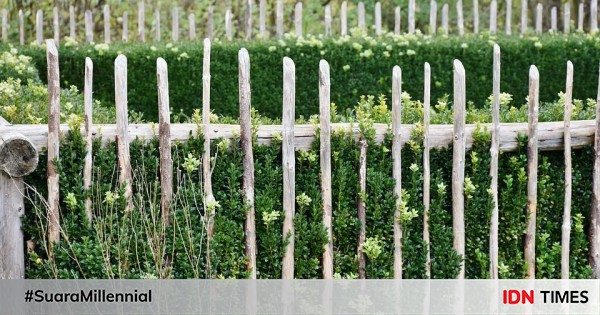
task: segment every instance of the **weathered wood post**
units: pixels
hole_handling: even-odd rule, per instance
[[[492,0],[491,4],[490,5],[490,15],[489,28],[490,34],[496,34],[497,24],[497,4],[496,0]]]
[[[492,132],[491,147],[490,151],[491,155],[490,169],[492,198],[493,205],[490,228],[490,279],[499,279],[498,268],[498,246],[499,209],[498,196],[498,163],[499,155],[500,133],[500,77],[501,71],[500,48],[496,43],[493,48],[493,91],[492,114]]]
[[[25,43],[24,32],[24,20],[23,11],[21,10],[20,9],[18,14],[19,24],[19,34],[20,44],[22,47]]]
[[[230,42],[232,39],[232,35],[231,16],[231,10],[229,9],[227,9],[225,15],[225,27],[226,37]]]
[[[213,39],[213,16],[214,10],[213,6],[209,6],[207,16],[206,37],[211,40]]]
[[[444,33],[444,35],[448,35],[449,30],[448,19],[448,15],[449,7],[447,3],[445,3],[442,8],[442,20],[441,18],[442,29]]]
[[[157,58],[157,76],[158,94],[159,116],[159,144],[160,166],[161,198],[161,212],[163,224],[169,224],[169,212],[173,195],[173,163],[171,153],[171,143],[170,139],[171,129],[170,117],[169,96],[168,70],[166,61],[162,58]]]
[[[577,28],[579,31],[583,31],[584,12],[584,6],[583,2],[580,2],[578,5],[578,19]]]
[[[571,208],[572,186],[572,172],[571,149],[571,136],[570,125],[572,105],[573,71],[573,66],[570,60],[567,63],[567,72],[565,96],[564,121],[564,157],[565,161],[564,206],[564,210],[562,227],[561,250],[561,279],[569,279],[569,263],[570,243],[571,221]]]
[[[393,176],[395,184],[394,189],[394,196],[396,199],[393,226],[394,236],[394,279],[402,279],[403,262],[402,255],[402,238],[403,234],[400,220],[401,220],[402,187],[401,180],[401,114],[402,109],[401,98],[402,90],[401,83],[402,77],[401,68],[398,66],[394,66],[392,76],[392,134],[393,138],[392,142]]]
[[[92,134],[92,107],[93,103],[92,96],[93,72],[93,64],[90,58],[86,57],[85,62],[84,93],[84,136],[86,143],[86,155],[84,161],[83,178],[84,176],[84,188],[87,192],[91,189],[92,175],[92,151],[93,147]],[[88,223],[91,227],[93,217],[92,208],[92,201],[88,194],[85,205],[85,212]]]
[[[6,9],[2,9],[2,41],[6,42],[8,39],[8,35],[7,37],[8,31],[8,10]]]
[[[431,264],[429,222],[430,198],[430,154],[429,137],[430,115],[430,96],[431,74],[431,69],[429,63],[425,63],[424,68],[424,100],[423,104],[424,110],[424,117],[423,124],[424,128],[423,139],[423,203],[424,207],[423,218],[423,241],[425,242],[427,250],[425,268],[427,277],[431,279]]]
[[[454,116],[453,149],[452,184],[452,200],[453,222],[453,246],[457,254],[464,258],[465,252],[465,233],[464,210],[464,183],[465,161],[465,151],[466,143],[465,132],[466,84],[464,67],[459,60],[454,60]],[[458,279],[464,279],[465,271],[465,266],[463,261],[458,275]]]
[[[512,0],[506,0],[506,7],[505,26],[505,31],[506,35],[511,35],[512,33]]]
[[[415,0],[409,0],[408,13],[408,32],[409,34],[413,34],[415,31]]]
[[[394,31],[395,36],[396,35],[400,35],[401,25],[401,9],[398,5],[395,9]]]
[[[53,30],[54,40],[57,45],[58,45],[60,38],[59,19],[59,12],[57,7],[54,7],[53,10]]]
[[[252,0],[248,0],[247,2],[246,11],[246,29],[245,36],[246,40],[250,40],[252,37],[252,11],[253,9]]]
[[[330,5],[326,5],[325,8],[324,25],[325,23],[325,34],[326,36],[330,36],[331,34],[331,28],[332,22],[331,9]]]
[[[302,2],[297,2],[295,6],[294,12],[295,14],[295,35],[298,37],[303,37],[303,7]]]
[[[93,42],[93,22],[92,11],[90,10],[86,10],[84,14],[85,24],[85,34],[86,42],[88,43]]]
[[[244,47],[238,52],[239,72],[239,95],[240,117],[240,144],[243,154],[243,181],[244,209],[246,209],[245,236],[245,255],[248,259],[247,266],[247,271],[250,274],[249,279],[256,279],[257,275],[256,262],[256,247],[255,208],[254,200],[255,196],[254,189],[254,165],[252,135],[251,107],[250,68],[250,61],[248,52]]]
[[[142,1],[138,2],[138,38],[141,42],[145,42],[145,10],[144,3],[145,2]]]
[[[358,27],[360,30],[362,34],[364,34],[368,31],[366,29],[365,10],[365,6],[363,2],[359,2],[357,7],[358,19]]]
[[[551,30],[555,33],[558,29],[557,23],[558,25],[557,16],[557,7],[555,6],[554,5],[551,9]]]
[[[47,216],[48,220],[48,250],[49,258],[53,260],[53,243],[60,241],[60,222],[59,199],[59,175],[55,161],[59,158],[60,118],[60,81],[58,51],[55,42],[51,39],[46,41],[47,60],[48,94],[49,99],[48,122],[47,157],[48,212]]]
[[[377,36],[380,36],[382,32],[382,25],[381,8],[381,4],[378,0],[375,5],[375,31]]]
[[[597,13],[598,15],[598,1],[596,0],[591,0],[590,5],[590,33],[596,32],[598,28]]]
[[[126,10],[124,13],[123,11],[122,32],[122,40],[123,42],[127,42],[128,40],[128,13]]]
[[[178,7],[173,7],[172,10],[172,41],[174,42],[178,42],[179,38],[179,11]]]
[[[543,23],[542,25],[543,19],[543,5],[540,3],[538,3],[536,7],[536,13],[535,26],[536,34],[541,35],[543,30]]]
[[[276,6],[276,27],[277,31],[276,33],[278,38],[280,39],[282,38],[284,33],[283,22],[284,15],[283,10],[283,0],[278,0]],[[344,3],[342,3],[342,8],[344,7]]]
[[[358,259],[358,275],[359,279],[367,279],[366,268],[366,255],[364,251],[364,244],[366,240],[366,201],[367,165],[367,149],[368,145],[367,140],[361,136],[358,142],[360,150],[358,178],[359,184],[359,192],[357,209],[359,222],[360,225],[357,251]]]
[[[563,15],[564,13],[563,20],[563,32],[566,34],[570,33],[570,24],[571,20],[570,11],[570,5],[569,3],[565,3],[563,9],[564,10]]]
[[[24,202],[23,197],[25,193],[22,177],[34,171],[38,163],[38,153],[32,142],[21,134],[2,130],[3,125],[3,118],[0,122],[0,244],[0,279],[23,279],[25,272],[24,241],[21,226],[21,217],[24,213]]]
[[[288,244],[285,248],[282,265],[282,279],[287,280],[294,279],[294,255],[295,235],[294,228],[295,200],[295,162],[294,139],[295,101],[295,66],[292,59],[285,57],[283,60],[283,109],[282,156],[283,178],[283,210],[284,214],[283,233],[284,240],[288,240]]]
[[[268,38],[266,28],[266,10],[267,12],[266,4],[266,0],[260,0],[259,7],[259,31],[261,38],[262,39],[266,39]]]
[[[479,4],[478,0],[473,0],[473,30],[474,34],[478,34],[479,32]]]
[[[105,5],[103,9],[104,17],[104,40],[106,44],[110,44],[111,43],[110,24],[110,7],[109,5]]]
[[[527,15],[528,4],[528,0],[521,0],[521,35],[524,35],[527,31],[528,16]]]
[[[437,30],[437,2],[434,0],[432,0],[430,4],[430,16],[429,21],[430,29],[429,27],[430,34],[436,34]]]
[[[36,35],[37,43],[38,45],[42,45],[43,41],[43,12],[42,10],[38,10],[36,14]]]
[[[589,239],[590,244],[589,253],[590,264],[592,268],[593,278],[600,279],[600,208],[599,210],[600,204],[600,70],[599,72],[599,80],[596,104],[596,117],[594,141],[594,156],[593,179],[592,204],[590,212]]]
[[[154,15],[155,29],[155,39],[156,41],[160,41],[161,39],[161,20],[160,11],[158,10],[156,10]]]
[[[332,222],[332,190],[331,167],[331,144],[330,140],[331,136],[330,115],[330,70],[329,65],[326,60],[321,60],[319,66],[320,123],[320,156],[321,178],[321,189],[323,209],[323,224],[327,233],[327,242],[324,246],[323,257],[323,279],[333,279],[333,245]]]
[[[196,29],[195,14],[192,13],[188,15],[189,36],[189,39],[192,40],[192,41],[196,39]]]
[[[342,36],[346,36],[347,34],[347,2],[345,1],[343,1],[341,5],[340,12],[340,35]]]
[[[130,160],[129,135],[128,130],[128,107],[127,84],[127,58],[123,55],[118,55],[114,62],[115,97],[116,113],[116,125],[117,130],[116,141],[118,153],[119,182],[125,191],[124,196],[128,201],[127,212],[133,208],[132,183],[132,174]]]
[[[458,0],[456,4],[457,16],[457,25],[459,37],[464,35],[464,28],[463,9],[462,0]]]
[[[529,96],[528,100],[529,104],[528,135],[527,160],[528,161],[527,174],[528,179],[527,186],[528,199],[527,202],[527,214],[528,220],[524,245],[524,250],[525,262],[527,265],[527,279],[535,279],[536,255],[535,251],[536,245],[536,226],[537,204],[538,143],[538,122],[539,100],[539,73],[536,67],[532,65],[529,72]]]
[[[69,9],[69,35],[71,39],[76,40],[75,21],[75,8],[72,6],[70,6]]]

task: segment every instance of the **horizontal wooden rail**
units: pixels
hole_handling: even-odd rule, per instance
[[[539,124],[539,149],[543,151],[562,150],[564,143],[563,135],[564,129],[564,122],[547,122]],[[37,149],[41,149],[47,145],[48,125],[12,125],[10,126],[0,126],[0,133],[9,131],[18,132],[30,139]],[[517,134],[527,135],[528,123],[502,123],[500,130],[500,150],[505,152],[517,150]],[[593,143],[595,124],[594,120],[572,121],[571,126],[572,148],[576,149]],[[452,125],[431,125],[429,132],[429,143],[431,148],[439,148],[446,147],[452,143]],[[316,133],[315,127],[311,125],[296,125],[294,131],[295,139],[294,143],[296,149],[310,149]],[[130,141],[136,138],[150,140],[158,135],[158,125],[152,124],[130,124],[128,132]],[[193,135],[198,134],[198,126],[194,124],[171,124],[171,141],[186,141]],[[240,135],[240,125],[210,124],[210,131],[211,139],[226,138],[233,138]],[[274,135],[280,135],[283,130],[281,125],[260,125],[257,131],[257,140],[259,144],[270,144]],[[94,138],[102,138],[103,144],[115,139],[117,132],[116,125],[92,125],[92,133]],[[333,132],[352,129],[355,138],[358,139],[358,124],[342,123],[331,123]],[[403,145],[409,140],[411,131],[415,126],[411,124],[402,124],[401,129],[401,144]],[[376,136],[376,142],[382,142],[388,129],[387,124],[375,124]],[[466,147],[471,148],[473,141],[473,132],[477,126],[469,123],[466,127]],[[68,125],[64,124],[59,127],[63,133],[69,130]],[[480,124],[489,130],[491,130],[491,124]]]

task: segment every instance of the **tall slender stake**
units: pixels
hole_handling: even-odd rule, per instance
[[[6,9],[2,9],[2,41],[7,42],[8,40],[8,10]]]
[[[359,2],[357,7],[358,19],[358,27],[363,35],[364,34],[365,34],[367,30],[366,29],[365,10],[365,7],[364,2]]]
[[[543,5],[540,3],[538,3],[536,9],[536,18],[535,22],[536,34],[541,35],[543,30],[542,26],[543,20]]]
[[[245,230],[245,254],[247,261],[247,269],[250,279],[256,279],[257,274],[256,265],[256,240],[255,217],[254,194],[254,163],[252,141],[251,102],[250,75],[250,61],[248,51],[243,47],[239,52],[238,56],[239,64],[239,95],[240,117],[240,142],[243,155],[243,184],[244,206],[246,215]]]
[[[465,85],[465,71],[462,63],[458,60],[454,60],[454,129],[453,152],[452,183],[452,199],[453,221],[453,244],[455,252],[464,259],[465,253],[465,233],[464,210],[464,183],[466,138],[465,137],[465,116],[466,99],[465,94],[466,90]],[[465,266],[463,261],[458,276],[459,279],[464,279],[465,271]]]
[[[49,101],[48,122],[47,163],[48,206],[48,241],[49,259],[53,259],[54,255],[54,244],[60,241],[60,228],[59,189],[59,174],[56,163],[59,158],[60,136],[60,78],[58,53],[56,45],[54,41],[50,39],[46,40],[48,87],[48,97]]]
[[[259,29],[260,35],[262,39],[267,39],[268,37],[266,29],[266,10],[267,12],[266,4],[266,0],[260,0],[259,7]]]
[[[330,36],[331,34],[331,28],[332,22],[331,9],[330,5],[326,5],[325,8],[325,14],[324,18],[325,26],[325,34],[326,36]]]
[[[71,39],[76,40],[77,40],[76,36],[75,25],[75,8],[72,6],[70,6],[69,9],[69,27],[70,31],[69,35]]]
[[[512,33],[512,0],[506,0],[506,7],[505,26],[505,31],[506,35],[511,35]]]
[[[564,14],[563,19],[563,33],[567,34],[570,33],[570,24],[571,20],[570,9],[570,5],[569,3],[565,3],[563,7],[564,12],[562,13]]]
[[[104,41],[106,44],[110,44],[111,40],[110,27],[110,7],[109,5],[105,5],[103,9],[104,19]]]
[[[280,40],[282,38],[284,33],[283,24],[283,17],[284,19],[283,12],[283,0],[277,0],[276,9],[276,16],[277,36]],[[343,8],[343,3],[342,6]]]
[[[570,60],[567,63],[567,72],[565,96],[564,123],[564,147],[565,169],[565,174],[564,211],[562,227],[561,250],[561,279],[569,279],[569,263],[570,243],[571,221],[571,207],[572,185],[572,172],[571,149],[571,135],[570,126],[572,106],[573,71],[573,66]]]
[[[598,279],[600,278],[600,202],[600,70],[599,73],[599,81],[596,105],[596,128],[594,138],[594,156],[593,179],[592,204],[590,215],[589,236],[590,250],[589,255],[590,263],[592,268],[593,278]]]
[[[409,34],[413,34],[415,31],[415,0],[409,0],[408,17],[408,32]]]
[[[426,245],[426,262],[425,266],[427,278],[431,278],[431,257],[430,253],[431,249],[430,243],[429,222],[430,198],[430,148],[429,143],[430,109],[430,95],[431,75],[431,71],[429,63],[425,63],[424,68],[424,117],[423,124],[424,122],[423,145],[424,150],[423,153],[423,203],[424,207],[423,220],[423,239]]]
[[[247,0],[246,13],[246,31],[245,36],[246,34],[246,40],[248,40],[252,38],[252,12],[253,8],[252,4],[252,0]]]
[[[527,279],[535,279],[535,269],[536,255],[535,251],[536,239],[537,194],[538,140],[538,122],[539,100],[539,73],[537,68],[532,65],[529,72],[529,100],[528,139],[527,155],[528,167],[527,173],[528,177],[527,190],[528,194],[527,207],[527,216],[528,220],[524,246],[525,260],[527,267]]]
[[[145,10],[144,3],[145,2],[142,1],[138,2],[138,38],[141,42],[145,42]]]
[[[558,30],[557,23],[558,23],[557,18],[557,7],[555,6],[554,5],[551,9],[551,29],[554,33],[555,32]]]
[[[441,19],[442,28],[444,35],[448,35],[449,29],[448,19],[448,15],[449,7],[447,3],[445,3],[442,8],[442,21]]]
[[[123,55],[118,55],[114,63],[115,87],[116,120],[117,128],[117,134],[116,138],[118,154],[119,180],[121,186],[125,188],[125,197],[128,201],[127,211],[133,209],[132,182],[132,174],[130,162],[129,137],[128,134],[128,107],[127,84],[127,58]]]
[[[527,27],[528,19],[527,12],[528,0],[521,0],[521,35],[524,35],[527,31]]]
[[[376,35],[379,36],[382,34],[382,29],[381,4],[378,0],[375,5],[375,25]]]
[[[473,0],[473,30],[474,34],[478,34],[479,32],[479,4],[478,0]]]
[[[323,257],[323,279],[333,279],[333,245],[332,222],[332,198],[331,165],[331,148],[330,137],[331,133],[330,118],[330,72],[329,65],[326,60],[321,60],[319,66],[319,89],[320,111],[320,156],[321,178],[321,190],[323,209],[323,224],[327,233],[327,242],[324,246]]]
[[[347,2],[345,1],[343,1],[341,5],[340,12],[340,35],[342,36],[346,36],[347,34]]]
[[[430,34],[431,34],[435,35],[437,31],[437,3],[435,0],[431,0],[430,7],[430,13],[429,28]]]
[[[295,99],[295,65],[291,58],[285,57],[283,60],[283,110],[282,156],[283,176],[283,209],[284,213],[283,234],[284,241],[288,240],[285,248],[282,265],[282,279],[294,279],[294,240],[295,236],[294,227],[295,201],[295,163],[294,140]]]
[[[213,39],[213,6],[209,6],[207,16],[207,38],[211,40]]]
[[[123,12],[122,23],[122,40],[123,42],[127,42],[128,40],[128,32],[129,28],[128,23],[128,12],[126,11]]]
[[[196,39],[196,29],[195,14],[192,13],[188,15],[188,19],[189,35],[189,39],[192,41]]]
[[[179,39],[179,12],[178,7],[173,7],[172,12],[172,38],[173,42],[177,42]]]
[[[499,279],[498,266],[498,252],[499,248],[498,241],[499,214],[498,193],[498,163],[499,155],[500,133],[500,81],[501,71],[500,48],[496,43],[493,48],[493,91],[492,114],[492,141],[490,151],[491,155],[490,170],[491,182],[492,200],[493,204],[491,220],[490,233],[490,279]]]
[[[60,40],[59,17],[59,12],[57,7],[54,7],[53,10],[53,28],[54,40],[57,46]]]
[[[227,9],[225,15],[225,26],[226,36],[229,41],[233,40],[232,39],[232,35],[231,16],[231,10],[229,9]]]
[[[162,219],[165,224],[169,224],[169,213],[171,203],[173,196],[173,163],[171,155],[171,145],[170,136],[171,132],[169,98],[168,69],[166,61],[162,58],[157,58],[157,76],[158,94],[159,116],[159,137],[160,171],[161,193],[161,209]]]
[[[400,35],[401,25],[401,9],[398,5],[395,9],[395,13],[394,34],[396,35]]]
[[[591,0],[590,3],[590,32],[592,33],[597,31],[598,27],[598,22],[597,18],[598,10],[598,1],[596,0]]]
[[[158,43],[161,39],[161,18],[160,11],[158,10],[156,10],[154,15],[155,29],[155,39]]]
[[[24,22],[23,11],[21,10],[20,9],[18,14],[19,22],[19,34],[20,44],[22,47],[25,43],[24,30]]]
[[[359,161],[359,168],[358,177],[360,193],[359,193],[357,209],[360,228],[357,253],[358,257],[358,269],[359,279],[367,279],[366,268],[366,255],[363,247],[366,240],[366,201],[364,196],[366,196],[367,154],[367,149],[368,145],[367,140],[361,137],[359,141],[360,152]]]
[[[92,174],[92,150],[93,146],[92,137],[92,112],[93,114],[92,107],[93,101],[92,97],[93,85],[93,64],[90,58],[86,57],[85,62],[84,98],[84,114],[85,118],[84,123],[84,129],[86,145],[86,153],[84,161],[84,168],[83,172],[84,182],[84,188],[88,193],[91,188]],[[88,194],[85,204],[85,213],[88,220],[88,224],[91,226],[93,217],[92,208],[92,201]]]
[[[303,7],[302,2],[297,2],[295,6],[294,12],[295,14],[295,33],[297,37],[303,37]]]
[[[42,10],[38,10],[36,14],[36,35],[37,43],[38,45],[42,45],[43,41],[43,12]]]
[[[401,118],[402,107],[401,100],[402,89],[401,85],[402,77],[401,68],[398,66],[394,66],[392,76],[392,135],[393,137],[392,142],[393,174],[395,184],[394,189],[394,196],[396,199],[393,225],[394,237],[394,279],[402,279],[403,262],[402,255],[402,241],[403,233],[401,223],[402,185],[401,184]]]
[[[492,0],[491,4],[490,5],[490,22],[489,26],[490,34],[496,34],[497,24],[497,2],[496,0]]]
[[[456,4],[457,14],[457,25],[459,37],[464,35],[464,26],[463,13],[463,9],[462,0],[458,0]]]
[[[578,24],[577,22],[578,27],[577,27],[579,31],[583,31],[584,12],[584,3],[581,1],[578,5]]]
[[[84,14],[85,22],[85,30],[86,42],[89,43],[93,42],[93,20],[92,11],[90,10],[86,10]]]

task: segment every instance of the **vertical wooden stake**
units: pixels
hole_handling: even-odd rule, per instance
[[[47,40],[46,45],[48,72],[48,91],[49,103],[48,126],[47,161],[48,208],[48,249],[49,259],[53,259],[54,253],[54,243],[60,241],[60,220],[59,197],[59,173],[55,163],[59,158],[60,136],[60,78],[58,53],[56,45],[53,40]]]
[[[364,34],[366,33],[365,9],[365,6],[363,2],[359,2],[358,5],[357,9],[358,13],[358,27],[363,35]]]
[[[395,13],[394,34],[396,35],[400,35],[401,25],[401,9],[398,5],[395,9]]]
[[[207,38],[211,40],[213,39],[213,12],[213,6],[209,6],[208,10],[207,23]]]
[[[259,30],[261,38],[262,39],[266,39],[268,38],[266,30],[266,10],[267,12],[266,5],[266,0],[260,0],[259,7]]]
[[[430,244],[429,223],[430,197],[430,156],[429,137],[430,115],[430,96],[431,74],[430,64],[425,63],[424,68],[424,104],[423,102],[424,110],[424,119],[423,150],[423,203],[424,207],[423,222],[423,239],[426,245],[426,266],[425,264],[427,278],[431,278],[431,253],[430,255],[431,248]]]
[[[555,32],[558,30],[557,23],[557,7],[555,6],[554,5],[551,9],[551,29],[554,33]]]
[[[591,0],[590,3],[590,32],[592,33],[597,31],[598,27],[597,15],[598,11],[598,1],[596,0]]]
[[[479,32],[479,5],[478,0],[473,0],[473,20],[474,34],[478,34]]]
[[[366,201],[364,197],[366,195],[367,151],[368,144],[366,139],[360,139],[359,142],[360,151],[358,181],[359,179],[359,187],[360,191],[358,201],[358,215],[360,226],[360,232],[358,242],[358,267],[359,279],[366,279],[366,255],[363,248],[366,238]]]
[[[110,9],[109,5],[105,5],[104,8],[104,40],[106,44],[110,44],[111,43],[110,24]]]
[[[76,36],[75,25],[75,8],[72,6],[70,6],[69,9],[69,28],[70,32],[69,33],[70,38],[74,40],[77,40]]]
[[[295,33],[297,37],[303,37],[303,7],[302,2],[297,2],[295,6],[295,11],[294,9],[295,17]]]
[[[325,8],[325,19],[324,17],[325,25],[325,35],[327,36],[331,36],[331,28],[332,22],[331,9],[330,5],[326,5]]]
[[[38,10],[36,14],[36,37],[38,45],[42,45],[43,41],[43,12],[42,10]]]
[[[123,28],[122,33],[122,40],[123,42],[127,42],[128,40],[128,13],[129,12],[125,11],[123,13],[123,20],[122,24]]]
[[[178,7],[173,7],[172,10],[172,38],[173,42],[178,42],[179,38],[179,12]]]
[[[160,11],[158,10],[156,10],[154,15],[155,23],[155,39],[158,43],[161,39],[161,22]]]
[[[415,31],[415,0],[409,0],[408,15],[408,32],[409,34],[413,34]]]
[[[84,14],[85,16],[85,28],[86,42],[91,43],[89,42],[93,42],[93,22],[92,11],[88,10],[86,10]]]
[[[463,36],[464,34],[464,30],[463,11],[462,0],[458,0],[456,4],[457,12],[457,25],[459,36]]]
[[[346,1],[343,1],[341,6],[340,7],[340,35],[345,37],[348,33],[348,22],[347,15],[346,10],[347,12],[348,5]]]
[[[570,24],[571,20],[570,11],[570,5],[569,3],[565,3],[563,8],[564,10],[563,15],[564,13],[563,22],[563,32],[566,34],[570,33]]]
[[[536,9],[536,21],[535,19],[536,25],[536,34],[541,35],[542,33],[542,29],[543,9],[543,5],[540,3],[538,3]]]
[[[599,81],[596,106],[596,127],[594,139],[594,156],[593,179],[592,204],[590,215],[589,236],[590,250],[589,254],[590,264],[592,268],[592,277],[596,279],[600,279],[600,198],[600,70],[599,73]]]
[[[250,279],[256,279],[256,234],[254,210],[254,154],[252,150],[252,120],[250,116],[251,107],[250,80],[250,59],[246,48],[242,48],[238,54],[239,66],[240,119],[240,141],[243,153],[244,175],[242,190],[244,195],[244,209],[246,209],[246,226],[245,230],[246,240],[246,247],[245,251],[248,261],[247,270],[250,274]]]
[[[9,41],[8,40],[8,10],[6,9],[2,9],[2,40],[5,42]]]
[[[506,7],[505,26],[505,31],[506,35],[511,35],[512,33],[512,0],[506,0]]]
[[[499,155],[500,133],[500,77],[501,71],[500,48],[496,43],[493,48],[493,91],[492,114],[492,140],[490,152],[491,156],[490,168],[492,199],[493,204],[490,229],[490,279],[499,279],[498,265],[499,261],[498,258],[499,242],[498,238],[499,216],[498,191],[498,163]]]
[[[490,5],[490,22],[489,26],[490,34],[496,34],[497,24],[497,2],[496,0],[492,0],[491,4]]]
[[[527,12],[528,0],[521,0],[521,35],[524,35],[527,31],[527,27],[528,19]]]
[[[250,67],[250,61],[248,51],[243,47],[239,52],[238,56],[239,62],[239,95],[240,117],[240,142],[243,155],[243,185],[244,205],[246,212],[245,235],[245,254],[248,261],[247,266],[247,270],[250,274],[250,279],[256,279],[256,239],[255,218],[254,195],[254,168],[252,134],[251,109]]]
[[[20,44],[22,47],[25,43],[24,30],[24,19],[22,10],[19,10],[18,16],[19,20],[19,32]]]
[[[214,231],[214,219],[216,208],[211,209],[206,205],[209,205],[215,201],[212,190],[211,163],[210,158],[211,154],[210,141],[211,143],[210,128],[210,80],[211,82],[210,65],[211,41],[207,37],[204,40],[203,67],[202,84],[203,88],[202,99],[202,123],[203,121],[202,131],[204,139],[204,150],[202,158],[204,193],[204,197],[205,213],[208,217],[207,264],[207,272],[210,278],[212,276],[210,254],[210,243],[212,239]]]
[[[226,10],[225,19],[225,24],[226,36],[229,41],[233,40],[232,39],[232,35],[231,16],[231,10],[229,9]]]
[[[393,138],[392,143],[393,175],[395,183],[394,190],[394,195],[396,199],[393,225],[394,237],[394,279],[402,279],[403,262],[402,255],[402,239],[403,235],[401,223],[401,210],[402,196],[401,173],[401,118],[402,106],[401,102],[402,86],[401,88],[402,74],[399,66],[394,66],[392,78],[392,132]]]
[[[277,0],[276,9],[276,16],[277,32],[277,36],[280,40],[282,38],[284,33],[283,26],[283,0]]]
[[[375,25],[376,35],[379,36],[382,34],[382,25],[381,8],[381,4],[378,0],[375,5]]]
[[[132,181],[132,174],[130,162],[129,137],[128,134],[128,108],[127,85],[127,58],[123,55],[118,55],[114,63],[115,85],[115,95],[116,115],[117,133],[116,138],[118,154],[119,180],[121,186],[125,188],[125,196],[128,201],[127,211],[133,210]]]
[[[578,6],[578,29],[579,31],[583,31],[584,12],[584,6],[583,2],[580,2]]]
[[[170,128],[169,86],[168,81],[168,70],[166,61],[162,58],[157,58],[157,76],[158,94],[159,116],[159,143],[160,165],[161,197],[161,209],[162,219],[165,224],[169,223],[169,211],[173,193],[173,163],[171,155]]]
[[[528,133],[529,137],[527,151],[528,171],[528,179],[527,190],[528,194],[527,209],[527,215],[528,221],[525,239],[525,262],[527,265],[527,279],[535,279],[535,271],[536,255],[535,251],[536,239],[537,187],[538,147],[538,122],[539,100],[539,73],[536,67],[532,65],[529,72],[529,108]]]
[[[192,41],[196,39],[196,30],[195,15],[192,13],[188,15],[189,36],[189,39]]]
[[[54,7],[53,10],[53,28],[54,40],[57,45],[59,44],[60,37],[59,20],[59,12],[57,7]]]
[[[462,63],[458,60],[454,60],[454,129],[453,152],[452,183],[452,199],[453,221],[453,243],[455,252],[464,259],[465,252],[464,203],[464,181],[466,140],[465,135],[465,110],[466,104],[465,71]],[[464,279],[465,271],[464,260],[462,261],[458,279]]]
[[[572,173],[571,150],[571,134],[570,127],[572,104],[573,72],[573,66],[570,60],[567,63],[567,72],[565,96],[564,123],[564,144],[565,174],[564,211],[562,227],[561,250],[561,279],[569,279],[569,263],[570,243],[571,221],[571,207],[572,185]]]
[[[331,160],[331,148],[330,137],[331,133],[330,118],[330,69],[327,61],[321,60],[319,66],[319,89],[320,111],[320,156],[321,178],[321,188],[323,211],[323,224],[327,233],[327,244],[324,245],[323,260],[323,279],[333,279],[333,245],[332,222],[332,205]]]
[[[429,23],[430,27],[429,28],[430,34],[436,35],[437,31],[437,3],[435,0],[431,0],[430,7],[430,18]]]
[[[90,58],[86,57],[85,62],[84,96],[84,114],[85,118],[84,123],[84,135],[86,143],[86,153],[84,161],[83,178],[84,176],[84,190],[89,192],[91,188],[92,174],[92,150],[93,146],[92,137],[92,127],[93,123],[92,118],[92,106],[93,102],[92,98],[93,76],[93,64]],[[85,203],[85,213],[90,227],[93,219],[92,204],[92,199],[88,196]]]
[[[252,0],[248,0],[247,3],[246,22],[246,40],[248,40],[252,38]]]
[[[283,110],[282,155],[283,177],[283,209],[284,213],[283,234],[284,240],[288,239],[288,243],[284,251],[284,255],[282,265],[282,279],[294,279],[294,243],[295,234],[294,230],[295,198],[295,163],[294,140],[295,102],[295,65],[291,58],[285,57],[283,60]]]
[[[442,22],[442,30],[443,28],[444,35],[448,35],[449,28],[448,27],[448,14],[449,8],[447,3],[445,3],[442,8],[442,19],[441,24]]]
[[[145,2],[142,1],[138,2],[138,39],[143,42],[145,42],[145,8],[144,3]]]

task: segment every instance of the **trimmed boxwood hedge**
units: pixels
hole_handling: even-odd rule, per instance
[[[429,62],[432,69],[432,100],[452,93],[452,63],[455,58],[461,60],[467,72],[467,99],[479,107],[492,93],[492,45],[498,42],[502,51],[502,91],[513,95],[520,103],[527,95],[529,65],[535,64],[541,73],[540,96],[542,101],[555,100],[558,92],[564,90],[566,61],[571,60],[574,65],[574,97],[579,99],[594,98],[597,92],[600,37],[587,34],[576,34],[568,36],[549,34],[538,37],[497,37],[483,34],[461,37],[433,37],[417,35],[370,37],[327,38],[310,36],[303,39],[288,37],[283,40],[259,41],[213,42],[211,54],[211,108],[219,115],[238,117],[238,71],[237,52],[244,46],[250,51],[253,106],[262,114],[272,118],[281,117],[282,83],[282,58],[289,55],[296,63],[296,114],[306,116],[318,113],[318,65],[320,58],[329,61],[331,68],[331,101],[336,103],[340,112],[355,105],[360,95],[391,95],[391,72],[394,65],[400,65],[403,72],[403,89],[418,99],[422,99],[423,83],[423,63]],[[201,41],[175,43],[138,43],[106,45],[74,45],[70,43],[61,45],[59,53],[62,84],[73,84],[83,89],[84,57],[89,56],[94,62],[94,96],[108,106],[114,103],[113,60],[119,52],[128,57],[129,108],[143,113],[147,120],[157,120],[156,57],[165,57],[169,66],[170,99],[174,114],[181,113],[188,115],[201,106],[203,45]],[[46,74],[46,59],[44,50],[37,47],[28,47],[21,50],[24,54],[32,57],[41,74]]]

